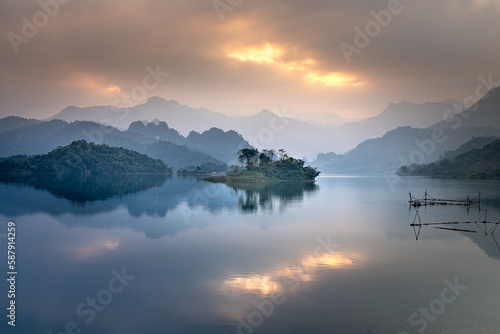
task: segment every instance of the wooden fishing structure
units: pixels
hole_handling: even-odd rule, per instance
[[[468,194],[465,199],[461,200],[447,199],[437,199],[427,194],[427,189],[424,193],[424,197],[419,199],[412,195],[411,190],[409,193],[409,200],[410,206],[417,207],[426,206],[449,205],[456,205],[469,207],[472,206],[477,206],[480,210],[480,200],[481,196],[480,191],[477,197],[471,199]]]
[[[413,227],[417,241],[422,227],[425,226],[431,226],[437,229],[456,231],[463,232],[473,233],[477,233],[477,230],[450,227],[450,225],[469,224],[473,224],[477,226],[483,232],[485,236],[492,235],[495,240],[494,233],[500,223],[500,221],[487,221],[487,209],[474,221],[461,221],[463,222],[456,221],[440,222],[422,223],[421,220],[418,209],[417,210],[413,222],[409,225]]]

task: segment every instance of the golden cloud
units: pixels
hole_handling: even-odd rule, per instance
[[[356,75],[340,72],[328,73],[324,73],[316,69],[317,65],[317,61],[310,58],[289,61],[283,59],[286,54],[285,50],[277,46],[270,44],[265,44],[264,46],[256,47],[255,46],[243,48],[226,50],[226,56],[242,62],[253,62],[253,63],[269,65],[301,76],[303,80],[309,84],[319,84],[325,86],[332,86],[336,87],[347,86],[357,86],[365,84],[359,80]]]

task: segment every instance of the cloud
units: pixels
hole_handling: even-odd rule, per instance
[[[347,117],[372,115],[381,111],[388,102],[406,100],[418,102],[443,100],[452,97],[458,100],[474,91],[478,76],[492,73],[494,78],[500,79],[497,63],[500,53],[499,27],[496,23],[500,10],[497,1],[401,1],[402,11],[391,19],[359,54],[354,54],[349,64],[339,46],[343,42],[353,44],[357,27],[364,31],[367,23],[375,19],[371,13],[387,9],[389,1],[344,0],[340,1],[315,0],[243,1],[220,19],[211,1],[172,1],[146,0],[130,2],[88,0],[84,2],[72,1],[59,7],[59,11],[25,44],[20,44],[17,55],[6,35],[11,32],[22,36],[23,16],[32,22],[34,14],[42,10],[38,3],[5,2],[0,13],[0,30],[5,37],[0,42],[0,112],[3,116],[13,114],[36,117],[48,117],[70,104],[79,105],[111,104],[119,94],[129,92],[143,80],[147,66],[159,65],[171,75],[152,94],[195,106],[205,106],[217,111],[235,114],[246,114],[284,106],[295,112],[334,111]]]

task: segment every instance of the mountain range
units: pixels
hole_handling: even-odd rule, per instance
[[[448,151],[453,151],[463,144],[475,137],[491,136],[496,137],[500,136],[500,89],[492,89],[471,107],[458,114],[452,114],[446,119],[426,128],[399,127],[386,133],[382,137],[365,140],[354,149],[341,155],[332,152],[318,155],[317,159],[311,164],[323,171],[346,173],[382,173],[396,170],[401,166],[415,163],[420,164],[430,163],[437,160]]]
[[[151,97],[144,103],[131,108],[119,108],[112,106],[99,106],[80,108],[73,106],[66,108],[50,118],[73,122],[77,120],[85,120],[113,126],[123,129],[128,128],[131,123],[138,121],[154,122],[159,120],[163,121],[183,135],[188,135],[190,131],[202,132],[214,127],[227,131],[233,130],[241,134],[253,146],[259,149],[285,149],[290,155],[305,158],[309,160],[315,158],[317,154],[330,151],[341,153],[353,148],[364,140],[380,136],[389,131],[399,126],[426,127],[443,120],[446,110],[453,108],[452,101],[433,103],[416,104],[408,102],[392,103],[380,114],[362,121],[349,122],[339,126],[332,125],[338,118],[333,114],[323,115],[319,118],[326,122],[300,120],[289,116],[285,109],[272,112],[268,110],[264,110],[254,115],[241,117],[229,116],[203,108],[194,108],[184,105],[172,100],[168,101],[158,97]]]
[[[463,105],[454,101],[416,104],[408,102],[392,103],[380,114],[362,121],[350,122],[337,126],[290,118],[285,109],[281,112],[262,111],[252,116],[236,117],[214,112],[204,108],[194,108],[157,97],[150,98],[146,103],[130,108],[118,108],[111,106],[101,106],[81,108],[71,106],[45,121],[15,117],[0,118],[0,157],[21,154],[31,155],[46,153],[59,146],[63,146],[80,139],[131,149],[161,160],[176,169],[204,164],[237,163],[237,150],[247,147],[285,149],[289,155],[308,160],[315,159],[312,164],[320,170],[345,173],[383,173],[396,170],[402,165],[416,163],[422,164],[432,162],[475,137],[500,137],[500,89],[492,89],[474,105],[462,112]],[[472,144],[462,146],[462,151],[474,148]],[[332,114],[324,116],[335,120],[336,116]]]
[[[443,159],[429,164],[421,165],[416,164],[403,166],[398,169],[397,173],[402,176],[411,175],[441,177],[453,177],[491,179],[500,179],[500,139],[496,139],[480,148],[475,148],[462,154],[458,154],[451,159]],[[467,145],[472,146],[468,141]]]
[[[242,148],[252,147],[240,135],[233,131],[226,132],[214,128],[202,133],[191,132],[189,136],[184,137],[163,122],[156,124],[150,123],[146,125],[140,122],[134,123],[127,130],[122,131],[110,126],[106,126],[88,121],[77,121],[70,123],[60,120],[52,120],[24,126],[8,131],[0,132],[0,157],[6,157],[14,155],[33,155],[44,154],[60,146],[65,146],[76,140],[84,139],[91,142],[130,149],[164,161],[167,165],[176,169],[195,164],[212,163],[216,164],[233,163],[237,161],[237,151]]]

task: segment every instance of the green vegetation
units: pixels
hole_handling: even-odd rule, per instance
[[[264,150],[260,152],[256,149],[245,148],[238,151],[240,161],[243,167],[232,166],[232,171],[225,176],[208,178],[207,180],[213,182],[219,182],[231,184],[242,183],[276,182],[283,181],[307,181],[312,182],[320,173],[317,169],[309,166],[304,166],[305,162],[300,159],[295,159],[287,155],[285,151],[281,149],[277,153],[273,150]]]
[[[47,154],[23,158],[18,156],[0,161],[0,174],[55,174],[62,175],[117,174],[137,174],[172,173],[171,168],[167,167],[162,161],[153,159],[145,155],[127,149],[89,143],[84,140],[73,141],[70,145],[56,148]]]
[[[500,179],[500,138],[480,149],[474,149],[468,152],[459,155],[452,160],[448,159],[441,160],[433,163],[422,165],[413,165],[400,167],[397,173],[402,176],[420,176],[472,178],[491,179]]]
[[[188,168],[185,166],[199,166],[207,164],[223,165],[223,162],[220,161],[207,154],[192,150],[184,146],[177,145],[177,144],[165,141],[159,141],[146,146],[143,153],[153,158],[162,160],[162,161],[167,163],[175,169]]]
[[[189,165],[184,168],[180,169],[177,170],[177,174],[185,174],[204,175],[213,173],[226,172],[229,170],[229,167],[225,164],[209,163],[205,163],[198,166]]]

